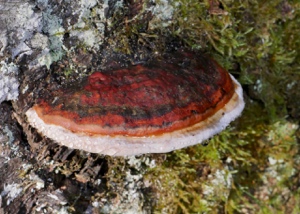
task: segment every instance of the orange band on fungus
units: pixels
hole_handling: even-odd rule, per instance
[[[90,76],[81,90],[71,94],[65,93],[59,99],[63,101],[56,104],[50,104],[44,101],[34,107],[37,113],[46,123],[58,125],[62,126],[74,132],[83,132],[91,134],[111,135],[146,136],[160,134],[184,128],[195,124],[206,119],[224,106],[232,96],[235,89],[229,74],[224,70],[214,63],[215,69],[208,72],[202,69],[194,69],[184,72],[179,70],[176,74],[172,74],[177,68],[160,69],[147,67],[141,65],[133,66],[129,68],[112,71],[112,74],[104,74],[100,72],[95,72]],[[83,109],[87,112],[81,115],[74,111],[74,104]],[[141,117],[136,114],[140,112],[144,113]]]
[[[79,84],[57,92],[55,97],[51,100],[42,100],[31,109],[44,123],[61,127],[68,132],[89,136],[109,136],[115,140],[136,144],[136,138],[146,142],[145,138],[149,138],[151,142],[160,143],[158,139],[174,138],[170,135],[175,132],[177,137],[192,131],[202,141],[199,133],[208,131],[211,135],[224,128],[233,119],[239,115],[244,106],[240,84],[212,59],[187,52],[181,52],[162,60],[153,60],[147,63],[114,70],[95,72]],[[188,139],[194,145],[197,139]],[[208,138],[205,133],[203,138]]]

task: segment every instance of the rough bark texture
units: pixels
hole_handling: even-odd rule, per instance
[[[0,1],[0,39],[1,80],[4,86],[1,90],[0,121],[0,213],[89,213],[134,212],[141,213],[150,212],[150,202],[143,200],[143,190],[146,188],[142,181],[142,176],[131,175],[131,166],[136,173],[143,169],[130,165],[130,159],[116,159],[65,148],[38,134],[35,129],[29,126],[24,113],[34,104],[39,97],[47,97],[50,92],[58,89],[65,83],[74,81],[91,72],[91,68],[98,69],[103,67],[110,55],[115,55],[112,48],[108,48],[107,41],[104,37],[109,32],[108,27],[109,20],[117,9],[124,6],[122,1],[109,1],[108,3],[92,1]],[[119,167],[117,163],[124,167],[117,175],[121,177],[115,183],[113,180],[115,175],[109,176],[110,172],[114,173],[114,167]],[[18,91],[13,90],[19,86],[19,97],[17,101]]]
[[[299,213],[300,195],[299,187],[300,173],[300,133],[299,124],[300,112],[299,73],[300,51],[299,26],[300,6],[297,0],[250,1],[186,0],[171,1],[163,0],[75,0],[0,0],[0,213],[150,213],[154,211],[168,213],[258,213],[263,211],[269,213]],[[122,158],[103,157],[61,147],[36,132],[27,122],[24,113],[41,97],[46,97],[64,85],[73,83],[98,70],[143,62],[166,51],[183,45],[209,51],[219,63],[231,71],[241,82],[245,90],[247,105],[242,117],[230,128],[214,138],[206,147],[197,146],[167,154]]]
[[[124,169],[130,167],[127,160],[116,160],[97,155],[70,149],[60,146],[37,134],[35,130],[31,128],[17,111],[16,103],[14,106],[14,111],[9,103],[5,102],[1,104],[0,115],[1,126],[0,184],[1,194],[0,201],[1,213],[94,213],[109,213],[113,211],[122,212],[134,212],[141,213],[150,212],[151,207],[149,202],[143,200],[143,192],[146,188],[142,182],[142,176],[135,177],[131,177],[131,170],[127,171],[129,174],[114,181],[110,176],[108,171],[115,167],[115,162],[119,162],[123,169],[117,169],[115,172],[121,176],[125,172]],[[138,167],[131,166],[134,173],[140,172]]]

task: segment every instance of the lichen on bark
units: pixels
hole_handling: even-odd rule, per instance
[[[2,70],[13,65],[18,67],[18,72],[13,72],[7,82],[11,86],[19,81],[19,99],[13,102],[9,100],[17,98],[15,88],[10,97],[1,98],[3,102],[0,106],[0,179],[0,212],[16,213],[21,209],[28,213],[57,212],[110,212],[127,210],[148,213],[158,212],[183,213],[199,212],[258,213],[282,212],[286,213],[299,212],[300,197],[299,186],[300,157],[299,148],[299,96],[299,26],[300,6],[297,0],[253,1],[184,0],[166,1],[151,0],[97,1],[92,0],[70,1],[43,0],[31,1],[7,1],[1,1],[0,12],[0,58]],[[64,84],[71,84],[96,70],[113,66],[111,58],[127,63],[137,63],[183,46],[208,53],[240,80],[243,86],[247,103],[244,115],[222,133],[207,142],[206,146],[196,146],[167,154],[153,155],[124,159],[99,156],[61,147],[40,135],[27,124],[24,112],[33,105],[38,97],[49,96],[48,91],[56,90]],[[23,189],[15,195],[7,191]],[[7,90],[0,87],[0,94]]]

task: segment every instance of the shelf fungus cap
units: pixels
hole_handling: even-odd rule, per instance
[[[26,112],[29,123],[42,134],[65,146],[90,152],[116,156],[136,155],[148,153],[164,153],[200,143],[223,130],[229,123],[239,116],[244,107],[242,89],[238,81],[213,60],[207,57],[188,52],[180,52],[161,60],[153,60],[148,63],[130,66],[126,68],[97,72],[84,79],[78,84],[54,93],[53,98],[46,100],[42,99]]]

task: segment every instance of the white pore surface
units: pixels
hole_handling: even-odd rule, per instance
[[[62,127],[56,125],[46,124],[43,120],[39,118],[36,112],[31,108],[26,113],[29,123],[34,127],[42,134],[52,139],[58,143],[65,146],[76,149],[84,150],[88,152],[97,153],[113,156],[121,156],[136,155],[150,153],[164,153],[201,143],[216,134],[220,132],[232,121],[240,115],[244,107],[243,93],[240,85],[235,78],[231,76],[236,87],[236,91],[231,100],[221,109],[211,117],[193,126],[170,133],[166,133],[158,136],[138,137],[131,137],[119,135],[115,136],[103,135],[90,135],[86,133],[74,133]]]

